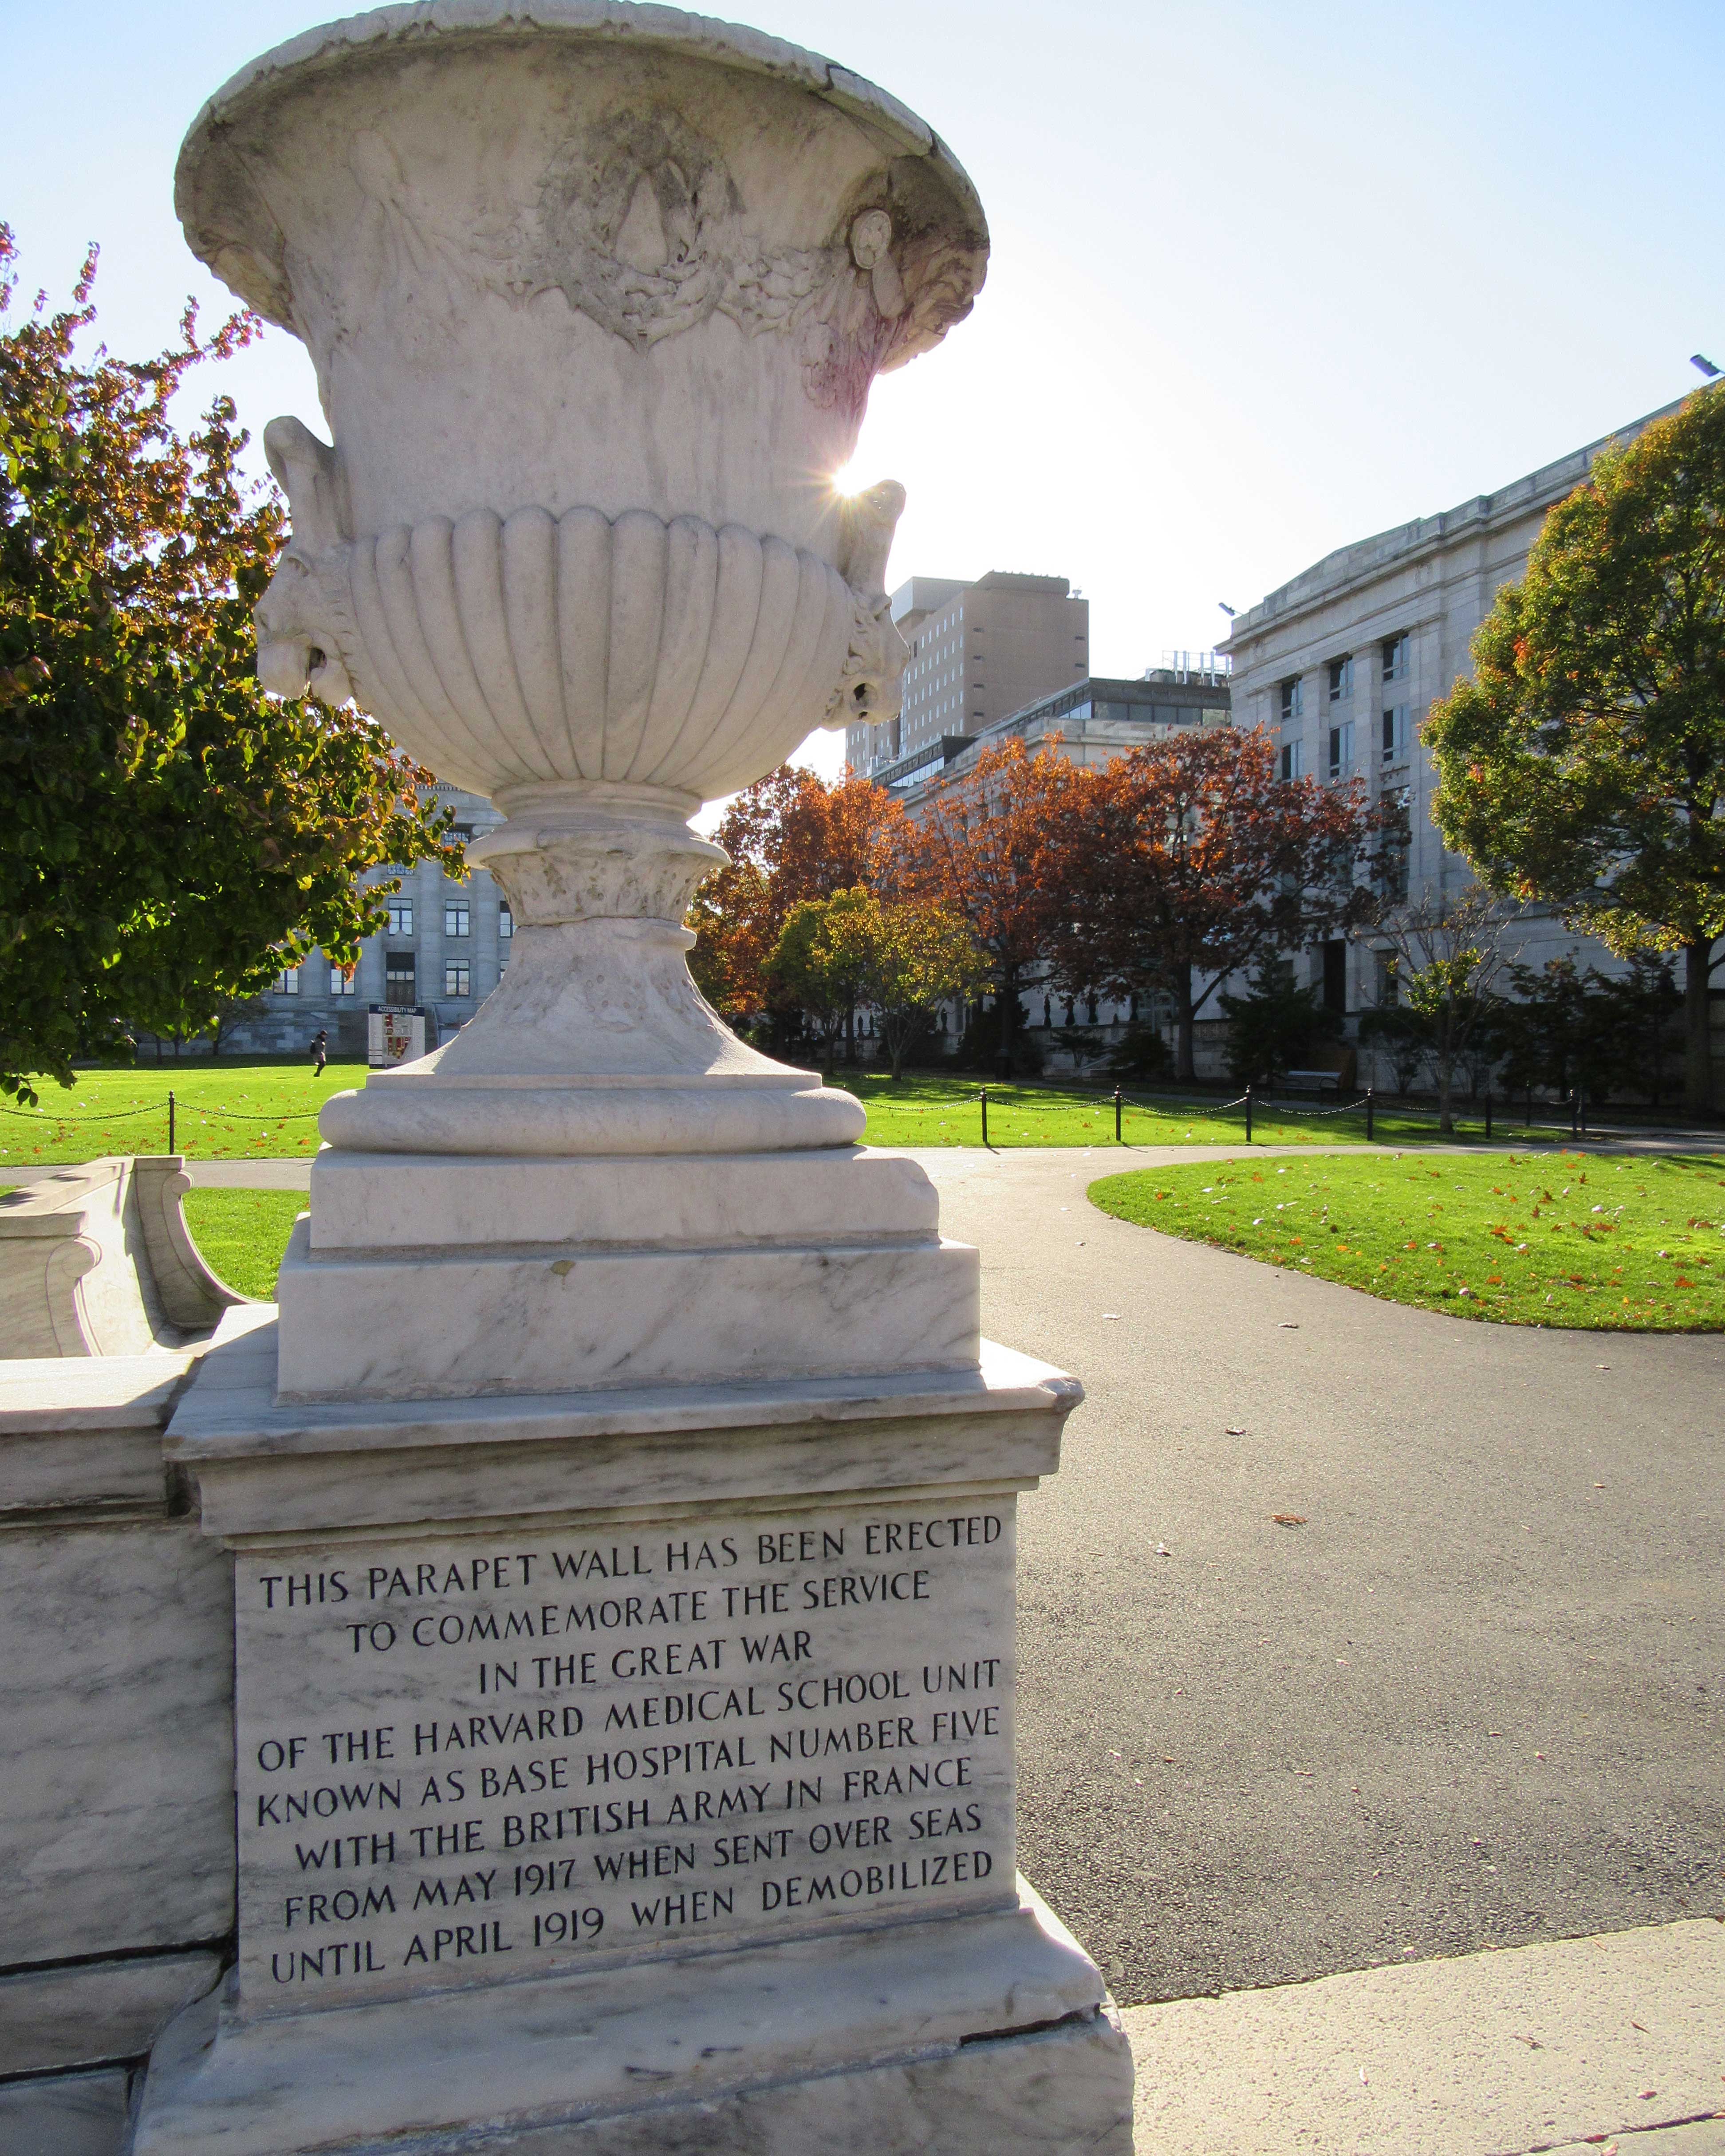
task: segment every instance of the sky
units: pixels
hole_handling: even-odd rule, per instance
[[[1725,363],[1725,189],[1717,116],[1725,102],[1725,10],[1716,1],[1215,0],[749,0],[743,18],[871,76],[932,124],[972,174],[992,224],[993,259],[974,313],[935,351],[876,383],[850,476],[900,479],[910,490],[889,573],[974,578],[993,567],[1065,574],[1089,599],[1095,670],[1135,676],[1172,649],[1209,649],[1226,633],[1219,600],[1243,609],[1336,547],[1489,491],[1697,387],[1692,352]],[[171,208],[177,145],[203,100],[249,57],[322,18],[317,0],[0,0],[0,64],[10,85],[0,149],[0,218],[16,229],[25,290],[64,295],[89,239],[104,249],[97,294],[103,334],[122,356],[164,345],[188,293],[214,318],[228,297],[186,249]],[[282,331],[231,366],[226,383],[254,435],[279,412],[324,430],[308,362]],[[830,773],[843,758],[840,737],[818,737],[809,758]]]

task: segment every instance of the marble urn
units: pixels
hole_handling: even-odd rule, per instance
[[[694,808],[763,774],[818,726],[896,711],[904,652],[885,603],[885,563],[904,492],[891,482],[848,500],[831,483],[852,452],[873,377],[930,348],[968,311],[986,265],[987,228],[973,187],[938,137],[889,95],[845,69],[746,28],[608,0],[434,0],[315,29],[251,64],[206,105],[181,151],[176,203],[193,249],[246,302],[303,340],[314,360],[330,442],[290,418],[270,424],[264,447],[291,503],[292,537],[258,611],[260,680],[272,693],[356,700],[438,775],[495,799],[509,820],[470,850],[504,886],[520,928],[506,981],[454,1043],[330,1105],[324,1135],[363,1150],[613,1152],[696,1146],[827,1146],[859,1135],[860,1112],[738,1044],[696,993],[684,963],[688,894],[721,856],[687,829]]]

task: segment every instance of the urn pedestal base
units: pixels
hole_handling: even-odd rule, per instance
[[[809,2156],[980,2149],[1127,2156],[1132,2068],[1098,1971],[1016,1877],[1014,1748],[1016,1500],[1058,1466],[1062,1426],[1081,1390],[1064,1374],[988,1342],[967,1368],[476,1399],[290,1401],[280,1394],[276,1329],[255,1325],[216,1343],[174,1419],[167,1450],[195,1487],[202,1527],[234,1552],[239,1951],[225,1996],[182,2015],[151,2059],[131,2156],[638,2155],[675,2151]],[[329,1220],[338,1234],[368,1171],[349,1162]],[[887,1158],[875,1201],[899,1207],[905,1164]]]
[[[398,2156],[1131,2156],[1131,2056],[1093,1965],[1022,1880],[1016,1907],[999,1913],[859,1931],[543,1984],[508,1984],[242,2026],[213,1999],[187,2011],[157,2047],[133,2145],[136,2156],[329,2156],[386,2148]]]
[[[313,1166],[311,1217],[297,1225],[280,1273],[278,1389],[282,1399],[403,1399],[778,1378],[975,1368],[979,1334],[978,1253],[939,1237],[936,1191],[911,1159],[839,1146],[803,1152],[496,1158],[322,1151]]]

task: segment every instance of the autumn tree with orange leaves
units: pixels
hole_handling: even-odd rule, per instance
[[[1097,778],[1049,747],[1032,756],[1022,739],[1012,738],[981,750],[962,778],[934,793],[916,820],[906,819],[900,870],[905,886],[966,920],[984,961],[1001,1015],[999,1060],[1004,1075],[1012,1067],[1021,1014],[1019,998],[1029,975],[1061,948],[1070,931],[1086,819],[1083,807]]]
[[[1160,992],[1173,999],[1178,1019],[1178,1075],[1194,1078],[1194,1027],[1199,1014],[1224,980],[1266,957],[1343,932],[1367,916],[1375,902],[1370,880],[1382,824],[1358,781],[1340,786],[1278,777],[1275,745],[1260,732],[1228,727],[1177,732],[1091,773],[1061,803],[1070,823],[1064,841],[1056,844],[1066,902],[1048,950],[1063,986],[1117,997]]]
[[[839,891],[890,884],[905,817],[901,803],[885,789],[850,773],[831,784],[813,772],[786,764],[735,796],[712,836],[731,857],[729,865],[706,879],[695,894],[688,920],[698,939],[689,963],[699,987],[716,1009],[732,1019],[752,1016],[785,993],[768,979],[767,968],[787,920],[798,902],[828,899]]]

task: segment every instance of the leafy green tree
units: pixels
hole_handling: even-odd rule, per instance
[[[1362,1012],[1358,1027],[1360,1045],[1381,1050],[1388,1057],[1394,1071],[1397,1093],[1405,1097],[1413,1089],[1420,1066],[1431,1046],[1430,1027],[1422,1014],[1398,1003],[1389,1003]]]
[[[1407,902],[1379,912],[1368,937],[1378,950],[1389,945],[1398,1002],[1420,1025],[1425,1034],[1425,1052],[1435,1079],[1441,1131],[1453,1131],[1453,1096],[1456,1070],[1482,1050],[1502,1005],[1497,985],[1508,960],[1502,945],[1507,912],[1488,889],[1476,884],[1455,893],[1430,889]]]
[[[797,1000],[822,1036],[827,1071],[832,1070],[839,1040],[858,1004],[872,1004],[880,1013],[880,1032],[895,1081],[900,1076],[906,1050],[938,1003],[973,993],[988,969],[963,917],[925,900],[889,901],[859,885],[819,900],[802,900],[792,907],[765,968],[768,978]]]
[[[1260,957],[1247,996],[1223,993],[1219,1001],[1230,1025],[1226,1058],[1231,1078],[1240,1085],[1275,1081],[1341,1037],[1343,1024],[1315,991],[1296,986],[1290,965],[1271,952]]]
[[[230,399],[218,395],[184,437],[172,424],[169,404],[197,367],[225,358],[258,333],[254,318],[236,316],[203,342],[188,305],[177,349],[138,364],[79,348],[93,321],[94,249],[85,262],[70,309],[12,318],[13,238],[0,225],[0,774],[8,807],[7,844],[0,851],[0,1091],[33,1101],[33,1074],[70,1085],[74,1056],[129,1057],[131,1025],[181,1038],[208,1030],[223,1006],[265,990],[275,973],[316,949],[352,963],[362,938],[382,926],[389,881],[357,887],[361,870],[439,855],[459,874],[460,853],[439,843],[446,821],[422,791],[431,776],[401,756],[367,716],[310,702],[266,703],[256,684],[251,613],[283,540],[283,509],[272,491],[249,489],[237,461],[246,442]]]
[[[895,1081],[900,1077],[906,1050],[927,1029],[937,1005],[973,994],[988,976],[988,963],[978,948],[967,921],[952,910],[925,900],[886,901],[870,896],[867,908],[854,917],[853,932],[860,950],[860,994],[879,1009],[880,1036]]]
[[[1548,901],[1620,954],[1681,951],[1685,963],[1685,1105],[1700,1113],[1712,1106],[1709,990],[1725,932],[1725,397],[1705,389],[1627,445],[1603,454],[1583,485],[1549,513],[1521,585],[1505,588],[1473,640],[1476,676],[1434,706],[1424,730],[1440,778],[1433,811],[1446,843],[1464,853],[1491,889],[1521,900]]]
[[[1153,1024],[1133,1022],[1128,1024],[1103,1060],[1102,1068],[1108,1075],[1122,1079],[1154,1081],[1168,1078],[1173,1070],[1173,1055],[1161,1032]]]
[[[1541,1087],[1565,1097],[1577,1085],[1595,1102],[1615,1091],[1640,1091],[1658,1098],[1666,1034],[1681,1002],[1666,968],[1645,958],[1622,977],[1609,977],[1566,956],[1550,960],[1542,969],[1513,963],[1506,971],[1515,997],[1502,1006],[1499,1019],[1505,1084],[1512,1092]]]
[[[834,1067],[838,1043],[860,996],[866,962],[866,916],[873,901],[866,891],[860,887],[824,898],[798,900],[790,908],[764,967],[766,979],[794,999],[812,1023],[822,1043],[824,1070],[830,1075]]]

